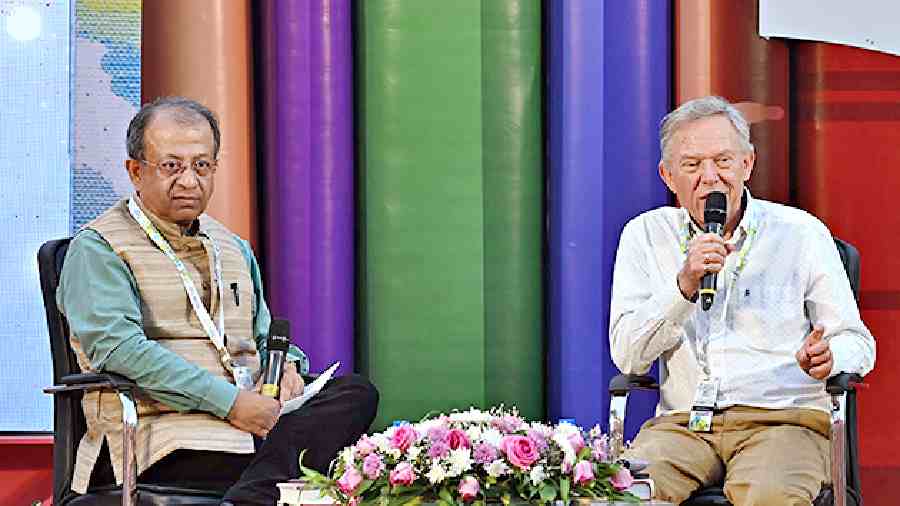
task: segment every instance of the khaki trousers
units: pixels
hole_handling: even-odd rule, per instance
[[[625,457],[649,461],[648,471],[656,486],[656,498],[679,504],[696,489],[724,481],[724,492],[734,506],[767,505],[810,505],[824,483],[830,482],[829,461],[829,416],[821,411],[806,409],[791,409],[775,410],[737,406],[724,410],[713,417],[713,433],[694,433],[687,429],[688,413],[657,417],[645,423]]]

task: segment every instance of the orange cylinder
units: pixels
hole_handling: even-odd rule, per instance
[[[697,97],[708,95],[720,95],[732,102],[736,102],[751,123],[751,136],[757,152],[756,168],[750,182],[750,188],[754,195],[764,199],[788,203],[790,198],[789,154],[788,145],[790,132],[787,114],[789,107],[789,53],[787,43],[781,40],[766,40],[758,36],[758,9],[756,0],[675,0],[675,97],[676,105]]]
[[[147,102],[161,96],[178,95],[198,100],[217,114],[221,123],[222,140],[214,194],[206,211],[241,236],[256,245],[257,218],[252,87],[251,13],[248,0],[154,0],[145,2],[142,14],[142,101]]]

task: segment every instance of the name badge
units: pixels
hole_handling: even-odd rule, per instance
[[[717,378],[704,378],[698,384],[696,390],[688,424],[688,429],[694,432],[711,432],[714,410],[718,393],[719,382]]]
[[[232,367],[232,373],[237,387],[243,390],[253,390],[254,386],[251,372],[249,367],[236,365]]]

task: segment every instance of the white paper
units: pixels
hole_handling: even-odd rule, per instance
[[[313,381],[304,387],[304,391],[301,395],[283,403],[280,416],[290,413],[301,407],[311,398],[318,393],[331,378],[340,365],[340,361],[337,361],[328,368]]]
[[[900,4],[895,0],[865,0],[849,2],[845,0],[759,0],[759,34],[764,37],[784,37],[844,44],[897,55],[900,54],[900,33],[897,29],[897,20],[900,15]]]

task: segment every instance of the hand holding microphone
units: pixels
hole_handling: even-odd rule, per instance
[[[279,398],[279,391],[283,374],[285,369],[285,362],[290,342],[290,324],[288,320],[278,319],[273,319],[270,326],[269,335],[267,342],[267,366],[264,375],[264,379],[260,394],[275,399]]]
[[[713,192],[707,196],[704,217],[704,226],[706,233],[695,236],[688,245],[687,257],[677,279],[679,288],[685,297],[693,300],[698,291],[700,292],[701,306],[704,310],[708,310],[712,305],[715,296],[716,274],[724,268],[725,259],[728,254],[734,251],[734,245],[726,244],[722,236],[727,215],[725,194],[720,192]]]

